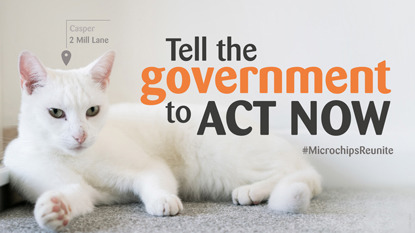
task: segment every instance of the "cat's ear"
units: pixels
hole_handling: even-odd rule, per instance
[[[19,59],[19,70],[21,77],[21,88],[25,90],[30,96],[35,89],[42,86],[47,77],[47,73],[44,67],[34,54],[28,51],[25,51],[20,54]]]
[[[108,51],[103,55],[90,64],[88,67],[93,80],[101,84],[101,89],[105,90],[109,82],[109,78],[112,68],[115,56],[115,52],[113,51]]]

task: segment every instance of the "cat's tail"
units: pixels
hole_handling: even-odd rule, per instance
[[[271,193],[268,203],[269,208],[281,212],[300,213],[305,211],[309,207],[310,201],[313,197],[317,195],[322,191],[321,184],[321,178],[319,174],[312,168],[308,168],[308,169],[292,173],[286,176],[279,181]]]

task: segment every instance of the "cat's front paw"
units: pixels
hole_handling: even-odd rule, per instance
[[[50,192],[44,194],[38,199],[36,203],[34,212],[35,218],[40,227],[51,230],[56,231],[60,230],[67,226],[71,218],[72,211],[70,206],[61,194],[54,192]]]
[[[306,211],[310,204],[310,199],[312,198],[312,194],[307,184],[300,182],[296,182],[291,184],[282,186],[276,186],[268,202],[268,206],[272,209],[280,212],[301,213]]]
[[[148,203],[145,203],[147,212],[152,215],[159,216],[172,216],[176,215],[183,210],[183,206],[181,201],[176,195],[172,194],[168,195],[162,196],[153,200]]]
[[[266,191],[254,186],[255,185],[244,185],[246,186],[241,186],[233,190],[232,195],[232,200],[234,204],[239,205],[255,205],[259,204],[267,199],[269,194]]]

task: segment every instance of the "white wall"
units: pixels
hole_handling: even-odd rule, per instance
[[[3,109],[2,104],[3,106],[3,101],[2,99],[4,86],[3,86],[2,82],[4,78],[3,75],[3,63],[2,65],[3,57],[3,43],[1,43],[3,40],[3,30],[0,30],[0,158],[4,157],[3,156],[3,142],[2,144],[3,138],[3,131],[2,133],[3,125]],[[0,29],[4,28],[3,27],[4,21],[5,21],[1,10],[0,11]],[[4,2],[0,2],[0,9],[2,9],[4,8]]]
[[[393,90],[391,94],[345,94],[337,95],[326,92],[322,94],[275,94],[261,95],[254,91],[249,95],[222,95],[213,90],[207,95],[199,95],[194,86],[184,95],[168,94],[167,100],[204,103],[209,100],[218,100],[228,103],[238,99],[259,100],[277,100],[277,110],[271,114],[271,127],[300,147],[307,145],[334,146],[386,146],[395,148],[394,156],[328,156],[316,155],[308,157],[322,173],[328,186],[392,186],[415,185],[415,157],[411,154],[412,136],[415,126],[413,121],[415,93],[415,78],[412,70],[415,53],[415,17],[412,11],[414,4],[410,1],[292,1],[279,3],[275,1],[158,1],[28,1],[4,1],[0,11],[5,23],[0,30],[5,34],[1,42],[3,48],[2,85],[4,126],[16,125],[20,94],[16,61],[19,53],[24,49],[32,50],[48,67],[65,68],[59,55],[65,47],[65,19],[111,19],[109,23],[101,28],[103,34],[107,34],[111,41],[109,45],[69,47],[73,57],[67,68],[75,68],[86,64],[107,50],[112,48],[118,52],[112,78],[110,95],[113,103],[124,101],[139,102],[142,87],[141,72],[145,67],[154,66],[171,68],[176,66],[191,67],[216,67],[231,66],[237,70],[247,65],[256,67],[277,66],[283,70],[295,66],[319,66],[324,72],[334,66],[341,66],[347,70],[357,66],[375,67],[377,63],[386,60],[391,70],[387,75],[387,87]],[[349,104],[353,100],[359,100],[364,104],[373,99],[379,109],[383,100],[392,101],[383,135],[376,137],[370,125],[367,136],[359,136],[354,122],[346,135],[336,137],[327,135],[320,126],[318,136],[310,136],[303,127],[299,136],[290,136],[290,104],[292,100],[300,100],[304,107],[312,100],[319,100],[319,108],[332,99],[339,99]],[[185,41],[191,42],[194,36],[208,36],[208,62],[170,62],[169,46],[164,39],[168,37],[180,37]],[[229,35],[239,44],[254,43],[258,50],[258,58],[253,62],[219,62],[216,56],[215,43]],[[255,82],[250,87],[255,88]]]

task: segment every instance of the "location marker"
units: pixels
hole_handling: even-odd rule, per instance
[[[70,51],[66,50],[64,50],[61,55],[63,61],[66,66],[69,62],[71,58],[71,54]]]

